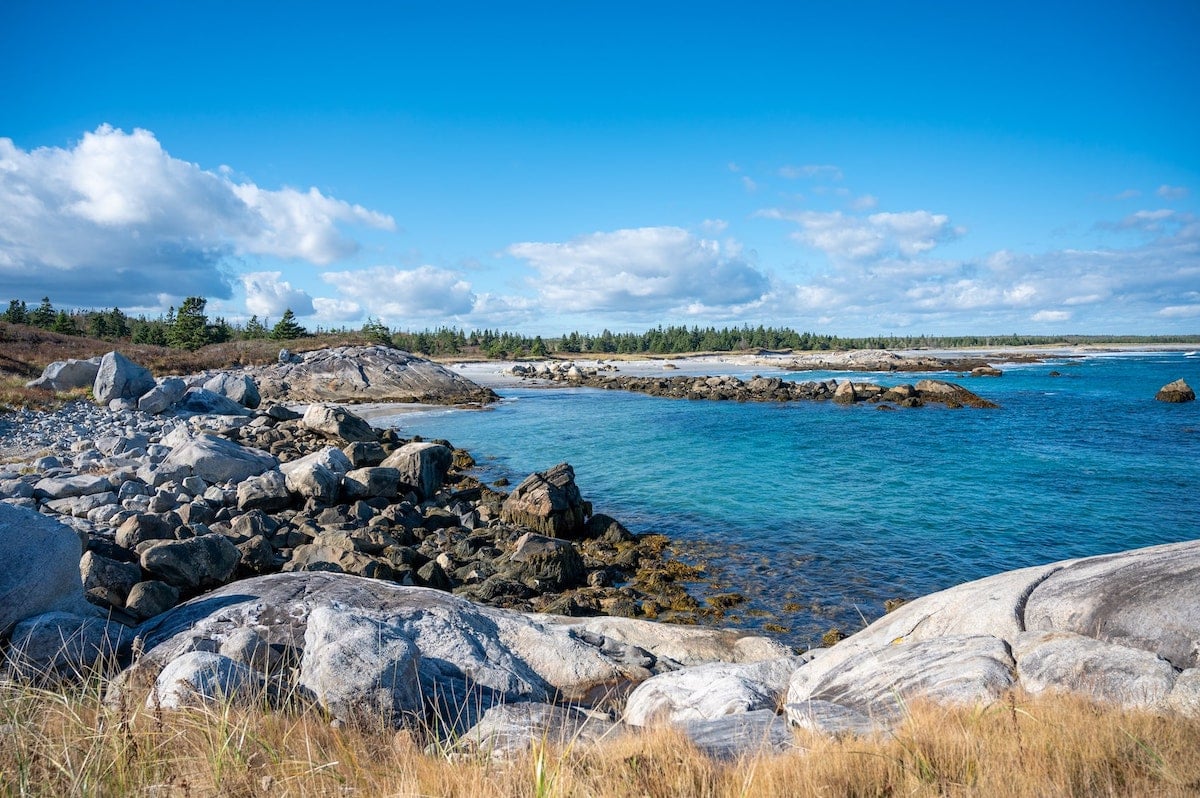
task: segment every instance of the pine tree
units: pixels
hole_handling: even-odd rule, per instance
[[[242,332],[242,337],[249,340],[264,339],[268,337],[269,331],[263,322],[258,319],[257,315],[252,315],[245,325]]]
[[[79,335],[80,332],[73,318],[64,311],[59,311],[56,315],[50,329],[54,332],[66,335]]]
[[[12,299],[10,302],[9,308],[4,315],[4,320],[14,324],[29,324],[29,314],[27,310],[26,303],[22,300]]]
[[[35,326],[45,329],[50,329],[54,324],[56,315],[53,307],[48,297],[43,297],[40,306],[29,314],[29,323]]]
[[[277,340],[290,340],[303,337],[307,334],[307,330],[295,321],[295,315],[289,307],[285,311],[279,322],[274,326],[271,332],[271,338]]]
[[[202,297],[187,297],[180,307],[167,333],[169,345],[176,348],[195,350],[209,343],[207,317],[204,311],[207,300]]]

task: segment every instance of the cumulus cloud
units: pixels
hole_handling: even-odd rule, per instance
[[[1060,311],[1045,310],[1034,313],[1030,318],[1032,321],[1040,323],[1058,323],[1067,321],[1071,319],[1072,313],[1065,311]]]
[[[313,299],[305,291],[295,288],[287,281],[282,280],[281,271],[248,273],[240,276],[246,295],[246,307],[249,312],[265,318],[279,318],[289,307],[296,315],[303,316],[312,315],[315,311]]]
[[[314,297],[312,302],[317,320],[329,324],[343,324],[361,320],[364,314],[361,306],[355,301],[321,297]]]
[[[57,304],[85,306],[111,305],[155,307],[163,297],[201,296],[229,298],[233,281],[227,266],[231,257],[265,255],[303,259],[322,266],[353,252],[358,245],[341,230],[344,224],[393,229],[392,218],[324,195],[319,190],[267,190],[248,182],[234,182],[228,170],[210,171],[168,154],[151,131],[136,129],[129,133],[104,124],[68,148],[45,147],[24,151],[7,138],[0,138],[0,277],[14,296],[52,293]]]
[[[807,165],[785,165],[778,170],[779,175],[787,179],[811,179],[842,180],[843,174],[838,166],[823,164],[809,164]]]
[[[757,212],[761,217],[795,222],[800,228],[791,235],[795,240],[819,250],[835,260],[861,261],[896,255],[910,257],[929,251],[940,243],[954,239],[964,232],[961,228],[951,225],[948,216],[922,210],[896,213],[882,212],[864,216],[847,215],[839,211],[786,211],[778,209],[768,209]]]
[[[1156,190],[1156,194],[1160,197],[1166,199],[1184,199],[1189,195],[1189,191],[1186,187],[1163,184]]]
[[[699,238],[678,227],[649,227],[596,233],[561,243],[524,242],[510,246],[507,253],[528,262],[537,273],[535,284],[543,306],[558,312],[602,312],[614,314],[697,313],[718,313],[759,303],[771,291],[768,277],[745,260],[737,242],[720,242]]]
[[[471,313],[477,299],[470,285],[458,273],[426,265],[415,269],[403,269],[387,266],[378,266],[367,269],[323,273],[320,278],[334,286],[342,297],[356,303],[368,313],[394,326],[403,326],[415,320],[425,323],[444,321]]]

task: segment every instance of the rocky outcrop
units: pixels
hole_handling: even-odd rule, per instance
[[[569,464],[561,463],[546,471],[530,475],[512,492],[502,505],[501,518],[507,522],[522,525],[552,537],[578,537],[584,529],[587,518],[591,513],[591,505],[584,501],[574,480],[574,470]]]
[[[281,402],[418,402],[440,404],[488,403],[498,399],[494,393],[435,363],[403,351],[381,346],[341,347],[291,355],[277,363],[251,371],[263,399]]]
[[[1185,380],[1181,378],[1163,386],[1157,393],[1155,397],[1157,401],[1169,403],[1182,403],[1196,400],[1194,391]]]
[[[114,400],[123,399],[136,400],[156,386],[150,371],[133,362],[118,352],[114,351],[106,354],[101,359],[93,385],[93,399],[97,404],[106,405]]]
[[[730,376],[704,376],[644,377],[630,376],[596,368],[581,368],[572,364],[561,364],[553,368],[514,367],[511,373],[525,379],[548,380],[572,386],[632,391],[664,398],[722,400],[749,402],[831,401],[847,405],[863,402],[874,404],[891,403],[905,407],[918,407],[928,403],[944,404],[948,407],[994,408],[999,406],[958,385],[940,380],[924,379],[914,386],[905,384],[888,388],[874,383],[830,380],[801,382],[759,376],[746,380]]]

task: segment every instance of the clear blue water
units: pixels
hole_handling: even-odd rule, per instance
[[[999,410],[924,408],[881,412],[871,405],[843,407],[827,403],[770,404],[672,400],[614,391],[560,388],[500,388],[504,401],[484,411],[434,411],[392,418],[402,434],[447,439],[475,454],[485,481],[506,475],[515,483],[529,473],[565,460],[574,466],[579,487],[598,511],[614,516],[635,532],[661,532],[671,537],[677,557],[705,564],[709,580],[696,591],[737,590],[751,598],[724,622],[753,628],[769,621],[789,628],[788,641],[804,646],[834,625],[849,633],[882,614],[885,598],[914,597],[998,571],[1200,536],[1200,402],[1172,405],[1152,401],[1157,389],[1180,376],[1200,386],[1200,357],[1166,353],[1093,357],[1006,368],[1004,377],[960,380],[964,385],[1001,405]],[[891,386],[924,375],[852,375]],[[804,373],[787,376],[800,381],[837,375]]]

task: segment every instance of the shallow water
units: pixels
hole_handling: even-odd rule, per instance
[[[755,628],[768,621],[786,627],[788,641],[805,646],[835,625],[848,633],[882,614],[884,599],[922,595],[966,580],[1029,565],[1200,536],[1200,403],[1169,405],[1152,401],[1158,387],[1180,377],[1200,386],[1200,358],[1174,353],[1093,357],[1008,368],[1002,378],[961,379],[966,387],[1001,404],[998,410],[926,408],[880,412],[874,405],[838,406],[828,403],[771,404],[670,400],[614,391],[561,388],[500,388],[504,401],[488,410],[406,414],[391,420],[404,434],[447,439],[475,454],[484,480],[505,476],[514,481],[564,460],[573,464],[584,497],[637,532],[660,531],[672,538],[677,556],[707,565],[710,583],[696,586],[700,591],[736,590],[750,599],[725,621]],[[955,375],[882,374],[851,377],[891,384]],[[805,373],[786,376],[801,381],[835,375]]]

